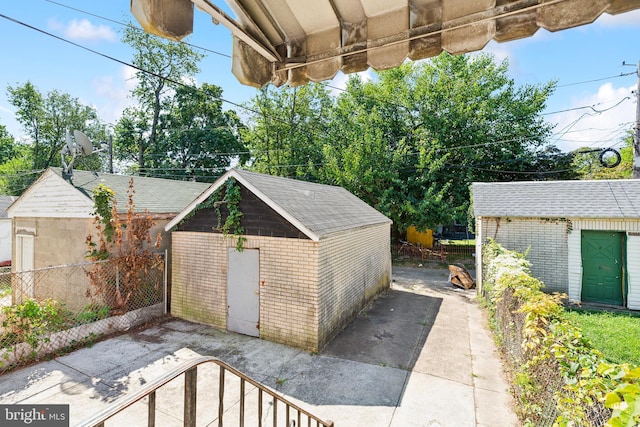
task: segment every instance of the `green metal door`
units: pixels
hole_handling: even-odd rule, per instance
[[[581,249],[583,273],[582,282],[582,301],[616,305],[623,305],[624,301],[624,233],[609,231],[582,231],[581,240]]]

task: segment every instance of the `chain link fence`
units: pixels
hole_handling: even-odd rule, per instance
[[[552,355],[545,359],[534,358],[533,354],[521,345],[525,340],[524,334],[525,314],[518,311],[523,302],[516,297],[512,289],[507,288],[496,301],[495,306],[494,318],[501,348],[513,372],[522,372],[521,367],[526,364],[530,365],[527,377],[520,377],[516,374],[512,380],[514,395],[517,401],[521,418],[529,420],[531,425],[543,427],[553,426],[560,414],[557,408],[558,402],[564,399],[575,399],[571,391],[566,388],[559,364],[561,362]],[[604,426],[611,416],[611,410],[605,407],[603,403],[598,401],[581,403],[581,409],[589,422],[588,426]]]
[[[114,258],[103,261],[51,267],[21,272],[0,273],[0,372],[21,363],[91,342],[101,335],[124,331],[165,314],[165,258],[158,254],[143,260],[138,259]]]
[[[429,248],[416,244],[404,241],[400,241],[391,245],[392,258],[397,261],[423,262],[428,261],[450,262],[457,261],[466,261],[473,260],[475,253],[475,245],[460,245],[443,243],[436,241],[433,247]]]

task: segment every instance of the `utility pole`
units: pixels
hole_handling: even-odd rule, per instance
[[[111,133],[109,135],[109,142],[108,140],[109,148],[109,173],[113,174],[113,139]]]
[[[634,157],[633,174],[633,178],[638,179],[640,178],[640,61],[638,61],[637,72],[637,76],[636,99],[636,119],[635,123],[634,144]]]
[[[633,179],[640,179],[640,62],[639,60],[636,68],[637,78],[637,86],[635,91],[636,99],[636,119],[634,124],[633,143],[634,152],[633,171]],[[627,64],[623,61],[623,65],[633,65],[631,64]]]

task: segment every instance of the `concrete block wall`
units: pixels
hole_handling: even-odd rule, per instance
[[[304,239],[290,239],[254,236],[247,236],[244,248],[260,250],[260,338],[289,345],[312,351],[318,351],[318,243]],[[228,248],[235,248],[236,240],[232,238],[225,239],[222,234],[191,232],[174,232],[172,238],[172,277],[171,314],[177,317],[226,329],[227,325],[227,278]]]
[[[318,310],[319,301],[318,282],[318,242],[306,239],[262,237],[248,236],[246,247],[260,248],[260,338],[297,347],[310,351],[317,351],[319,345],[318,328],[319,319]]]
[[[227,245],[222,236],[209,233],[187,232],[172,232],[171,269],[172,278],[171,293],[171,314],[182,319],[226,329],[227,315],[226,289],[227,259]]]
[[[87,262],[85,255],[87,249],[85,239],[91,229],[91,219],[85,218],[15,218],[14,223],[14,233],[24,229],[35,230],[34,243],[34,269]],[[52,298],[65,303],[66,307],[72,310],[80,310],[91,302],[86,296],[86,292],[90,285],[87,275],[81,271],[67,270],[63,279],[59,271],[43,272],[37,273],[36,286],[33,293],[36,299]],[[14,247],[13,263],[16,264]],[[17,283],[22,283],[19,279]]]
[[[487,239],[491,238],[510,250],[514,250],[522,253],[529,251],[528,260],[532,262],[531,269],[532,275],[542,281],[545,285],[545,292],[568,292],[569,288],[568,275],[568,236],[575,233],[571,228],[572,222],[562,219],[518,218],[479,218],[481,234],[480,239],[482,244],[486,243]]]
[[[332,339],[376,295],[389,287],[391,279],[390,224],[381,224],[338,233],[321,240],[319,264],[320,272],[320,339],[321,347]]]

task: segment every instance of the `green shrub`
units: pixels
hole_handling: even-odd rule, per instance
[[[0,341],[7,345],[13,345],[21,342],[25,342],[35,349],[40,344],[41,340],[48,341],[48,335],[66,328],[72,323],[73,315],[60,303],[51,299],[47,299],[39,302],[32,299],[28,299],[23,303],[19,305],[6,306],[1,309],[6,318],[1,325],[5,328],[5,336]]]
[[[567,321],[562,303],[567,296],[563,294],[547,294],[542,291],[544,285],[530,275],[529,264],[524,255],[509,251],[491,240],[482,252],[486,275],[483,279],[483,288],[492,316],[495,332],[501,335],[497,341],[504,344],[516,340],[521,347],[519,351],[511,350],[509,361],[513,364],[514,382],[520,404],[519,414],[526,425],[537,425],[548,416],[546,408],[549,398],[554,399],[555,426],[585,426],[608,418],[607,426],[640,426],[640,368],[630,365],[616,365],[608,364],[601,353],[593,348],[580,329]]]

